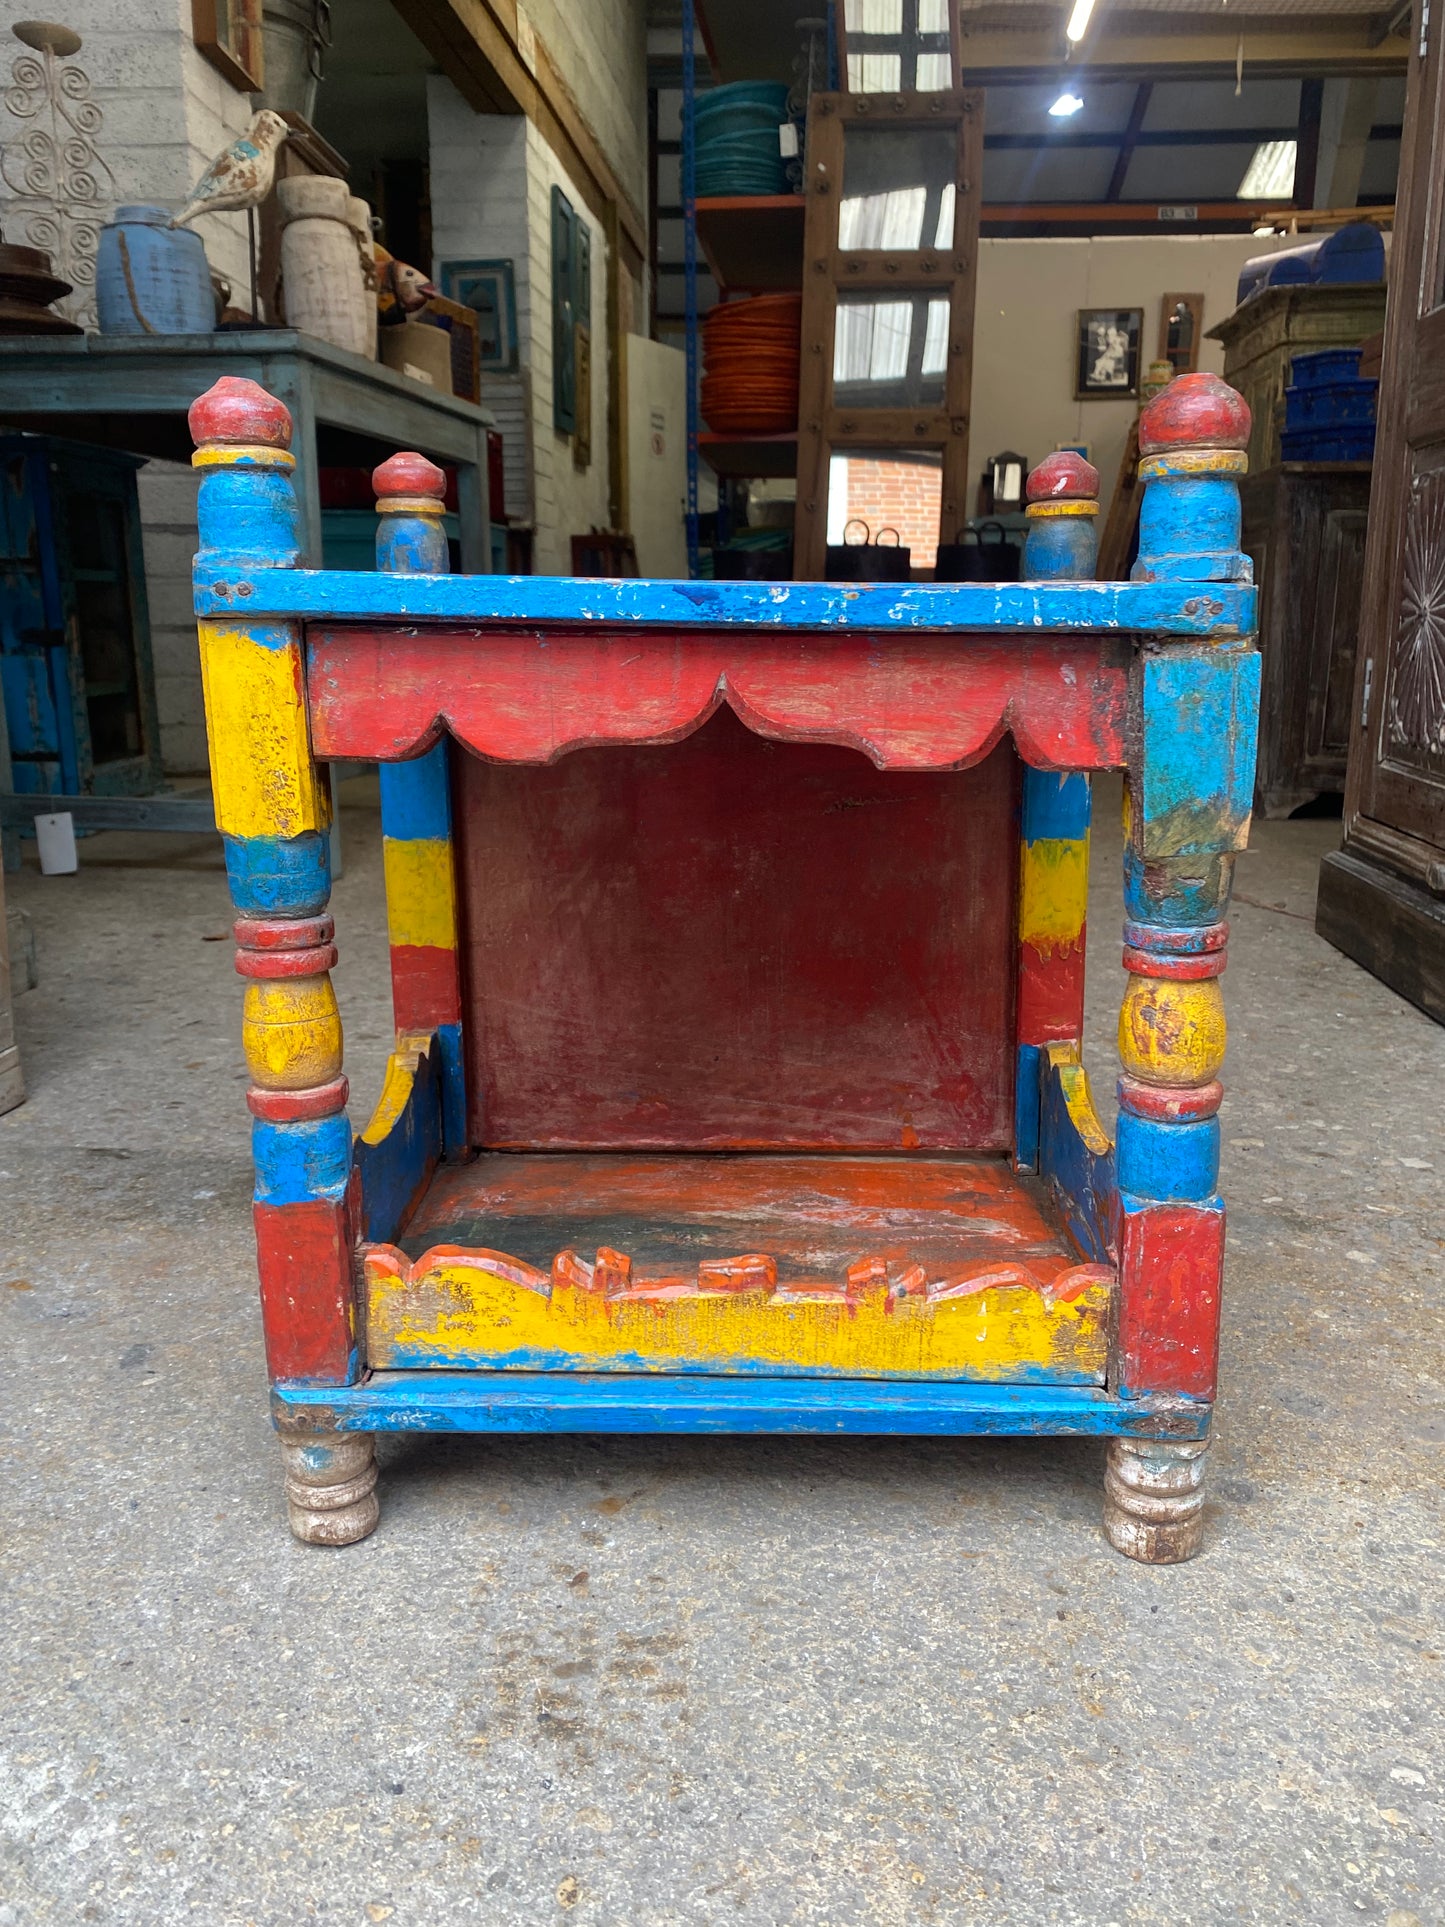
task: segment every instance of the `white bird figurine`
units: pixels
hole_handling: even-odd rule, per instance
[[[278,151],[291,129],[276,112],[264,108],[254,116],[247,129],[212,161],[194,187],[186,204],[170,223],[176,228],[203,214],[255,209],[272,190]]]

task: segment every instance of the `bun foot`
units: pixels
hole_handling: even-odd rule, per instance
[[[1190,1560],[1201,1550],[1203,1541],[1203,1471],[1208,1442],[1181,1442],[1116,1438],[1109,1442],[1105,1484],[1104,1531],[1111,1544],[1124,1555],[1144,1563],[1169,1564]]]
[[[280,1433],[286,1472],[285,1486],[291,1530],[297,1539],[309,1544],[334,1546],[352,1544],[370,1535],[379,1521],[379,1502],[376,1495],[377,1469],[370,1433],[308,1432],[287,1430]]]

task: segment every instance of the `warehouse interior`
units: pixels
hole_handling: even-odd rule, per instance
[[[0,106],[0,1922],[1369,1923],[1442,1927],[1440,1178],[1445,1151],[1445,430],[1431,370],[1445,350],[1445,55],[1420,0],[67,0],[63,23],[16,22]],[[571,1004],[540,1030],[532,1075],[566,1125],[537,1146],[487,1083],[467,1120],[469,1147],[570,1172],[616,1113],[662,1106],[618,1044],[630,1023],[673,1038],[667,1089],[724,1107],[735,1076],[771,1119],[838,1079],[896,1108],[898,1162],[936,1150],[921,1120],[974,1101],[977,1043],[948,1031],[993,995],[1016,1162],[1027,924],[1029,659],[1054,642],[1007,612],[1193,594],[1188,645],[1258,648],[1258,755],[1227,802],[1241,828],[1228,922],[1207,926],[1229,1011],[1216,1138],[1224,1245],[1218,1404],[1188,1563],[1141,1563],[1099,1528],[1117,1439],[821,1425],[380,1429],[357,1543],[299,1543],[306,1473],[278,1473],[274,1312],[257,1310],[257,1228],[272,1203],[253,1135],[321,1118],[364,1176],[403,1092],[449,1073],[405,1016],[401,955],[463,945],[469,1063],[500,1060],[568,961]],[[286,469],[289,580],[331,583],[326,648],[297,656],[296,713],[332,894],[277,914],[340,1012],[334,1073],[255,1102],[256,952],[226,791],[249,695],[222,719],[214,580],[261,576],[200,490],[251,461]],[[752,700],[731,658],[711,699],[684,715],[688,653],[745,607],[748,650],[834,650],[830,701],[862,610],[870,693],[891,687],[927,597],[958,595],[952,643],[1001,664],[996,732],[971,758],[907,767],[874,714],[848,728]],[[1138,914],[1142,709],[1109,722],[1072,836],[1079,915],[1062,935],[1042,916],[1044,965],[1068,976],[1102,1170],[1137,1092],[1118,1058],[1121,1012],[1162,938]],[[1182,376],[1236,425],[1229,572],[1157,565],[1146,415]],[[371,735],[401,742],[435,682],[436,739],[404,744],[417,766],[441,751],[429,831],[398,814],[394,750],[355,749],[332,709],[363,631],[376,645]],[[287,414],[271,445],[196,427],[195,402],[225,376],[255,381]],[[719,1131],[692,1162],[788,1163],[789,1129]],[[911,830],[917,798],[978,777],[958,820],[976,844]],[[1128,685],[1180,638],[1108,635],[1097,659]],[[546,1269],[512,1218],[477,1216],[462,1244]],[[930,683],[892,742],[931,739],[954,685]],[[830,973],[875,988],[857,1031],[834,1019]],[[590,1284],[638,1227],[622,1213],[584,1250]],[[363,1238],[345,1262],[370,1378]],[[489,634],[528,639],[531,669],[506,682]],[[29,142],[49,126],[81,145],[39,171]],[[911,997],[882,1065],[862,1062],[885,1016]],[[547,654],[600,638],[574,684]],[[609,669],[604,644],[638,618],[637,654]],[[451,879],[416,913],[399,876]],[[891,1202],[878,1220],[900,1241],[922,1214]],[[942,1070],[914,1105],[910,1052]],[[1253,588],[1254,635],[1224,633]]]

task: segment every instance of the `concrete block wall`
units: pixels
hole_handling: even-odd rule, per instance
[[[529,303],[530,339],[526,351],[531,375],[533,467],[536,531],[533,566],[538,574],[567,574],[571,566],[570,536],[608,522],[607,422],[608,350],[606,319],[607,244],[602,229],[545,140],[528,121],[529,283],[533,295]],[[553,428],[551,302],[551,188],[558,185],[591,235],[591,392],[592,460],[584,471],[574,467],[572,440]]]
[[[427,82],[434,254],[433,271],[439,277],[443,262],[488,259],[513,260],[522,369],[513,376],[483,375],[483,399],[504,439],[505,510],[512,519],[531,525],[535,516],[531,463],[531,404],[526,366],[531,323],[530,258],[528,248],[527,124],[522,116],[476,115],[447,78],[429,75]]]
[[[606,243],[601,226],[544,139],[524,117],[476,115],[447,79],[435,75],[427,80],[435,271],[447,260],[510,259],[514,264],[521,371],[515,379],[484,378],[483,402],[496,416],[504,438],[507,512],[535,526],[534,567],[538,573],[566,573],[570,567],[570,536],[607,521],[607,436]],[[561,187],[590,234],[592,271],[592,461],[586,470],[575,469],[571,440],[552,428],[551,254],[551,188]]]
[[[244,128],[252,113],[247,96],[230,85],[197,51],[192,38],[190,0],[69,0],[61,17],[83,37],[76,63],[88,76],[104,121],[94,143],[114,182],[102,208],[145,202],[178,209],[211,158]],[[205,772],[207,757],[190,577],[196,543],[195,480],[189,468],[152,461],[137,475],[163,760],[172,775]],[[238,303],[248,303],[249,269],[244,215],[207,216],[196,224],[212,266],[231,281]],[[0,104],[0,142],[10,143],[24,128]],[[10,239],[23,240],[23,216],[9,216],[0,200],[0,218]]]
[[[645,211],[647,191],[647,37],[645,0],[534,0],[518,0],[517,14],[544,43],[579,112],[595,136],[619,182],[640,214]]]
[[[199,477],[188,466],[151,460],[137,477],[143,528],[143,545],[157,702],[164,767],[172,775],[204,774],[209,767],[191,580],[192,560],[197,546],[196,497]]]
[[[90,78],[93,98],[105,118],[94,143],[115,184],[102,206],[106,214],[116,204],[148,202],[178,209],[211,157],[246,125],[251,113],[247,96],[235,89],[197,52],[192,38],[190,0],[70,0],[61,17],[83,37],[76,63]],[[239,292],[247,285],[246,227],[243,215],[208,216],[197,225],[213,267],[230,278]],[[25,129],[0,103],[0,143],[9,144]],[[23,240],[23,216],[6,217],[4,199],[0,197],[0,219],[11,239]],[[11,56],[22,51],[18,42],[7,42]]]

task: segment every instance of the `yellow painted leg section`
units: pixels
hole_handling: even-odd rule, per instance
[[[299,642],[291,638],[278,647],[266,646],[244,625],[201,622],[198,628],[217,827],[225,834],[244,838],[271,837],[289,838],[329,827],[329,808],[310,751]]]
[[[1121,1010],[1118,1037],[1119,1054],[1125,1071],[1141,1081],[1169,1086],[1197,1087],[1216,1077],[1225,1057],[1226,1025],[1221,988],[1217,978],[1189,981],[1134,976],[1130,979]]]
[[[413,946],[453,949],[457,948],[453,854],[450,842],[443,839],[398,839],[384,838],[383,847],[389,941],[393,947]]]
[[[247,984],[244,1003],[243,1040],[248,1067],[255,1085],[265,1090],[301,1090],[330,1082],[341,1073],[343,1057],[342,1026],[331,980],[325,975],[293,980],[252,980]]]
[[[1021,844],[1019,927],[1021,940],[1045,955],[1077,943],[1085,925],[1088,887],[1089,839],[1085,838],[1043,838]]]

